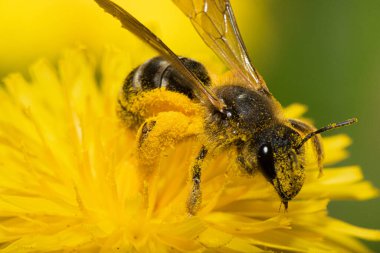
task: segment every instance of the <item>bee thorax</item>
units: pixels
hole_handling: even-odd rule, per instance
[[[271,99],[254,90],[237,85],[227,85],[216,88],[216,95],[225,103],[226,107],[225,112],[220,112],[210,105],[208,106],[210,114],[206,120],[206,131],[208,131],[210,136],[216,136],[216,138],[224,142],[233,142],[239,139],[249,139],[257,132],[269,126],[277,123],[277,119],[276,115],[275,106]]]

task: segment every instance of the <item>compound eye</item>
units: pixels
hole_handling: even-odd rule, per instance
[[[269,144],[264,144],[259,148],[258,155],[258,161],[264,175],[271,183],[276,177],[276,174],[274,164],[273,150],[271,145]]]

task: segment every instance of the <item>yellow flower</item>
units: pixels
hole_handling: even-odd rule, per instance
[[[364,181],[359,167],[351,166],[325,169],[323,177],[319,178],[317,170],[308,167],[307,180],[299,195],[290,204],[287,212],[280,209],[280,201],[273,189],[260,174],[250,179],[240,175],[233,160],[222,154],[209,160],[202,173],[203,201],[197,216],[190,216],[186,210],[186,202],[190,189],[188,171],[200,144],[195,138],[164,145],[154,165],[157,173],[149,183],[148,191],[142,191],[140,178],[142,157],[149,158],[136,153],[135,132],[122,126],[115,112],[117,93],[127,72],[143,60],[134,58],[114,49],[109,49],[99,64],[87,51],[78,49],[66,52],[56,67],[43,60],[32,66],[30,81],[16,73],[4,78],[4,86],[0,91],[1,110],[0,121],[0,252],[175,252],[179,251],[216,252],[369,252],[358,239],[380,240],[380,232],[354,226],[328,216],[326,207],[330,200],[343,199],[363,200],[377,196],[378,192],[370,183]],[[345,149],[350,143],[350,139],[343,134],[325,138],[326,164],[331,164],[347,157]],[[304,106],[295,104],[285,109],[288,117],[300,117],[305,110]],[[193,120],[190,115],[178,121]]]

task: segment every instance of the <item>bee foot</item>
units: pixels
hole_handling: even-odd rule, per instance
[[[194,186],[191,192],[187,202],[187,210],[190,215],[196,215],[200,208],[202,196],[201,191],[199,186]]]

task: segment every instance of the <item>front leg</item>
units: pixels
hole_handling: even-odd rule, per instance
[[[257,170],[257,163],[255,159],[250,155],[252,154],[247,153],[247,150],[244,151],[245,143],[242,141],[240,141],[236,143],[237,152],[237,156],[236,159],[237,163],[241,169],[243,173],[251,176],[254,175]],[[247,158],[248,158],[252,161],[251,162],[247,162]]]
[[[208,152],[209,151],[203,145],[201,149],[198,155],[192,168],[191,174],[192,184],[192,189],[189,198],[187,202],[187,209],[189,213],[189,214],[194,215],[196,214],[200,207],[202,199],[201,186],[201,171],[203,162]]]
[[[315,152],[317,156],[317,162],[319,170],[319,176],[322,176],[323,172],[323,162],[324,156],[323,149],[320,137],[316,134],[312,139],[313,147]],[[289,120],[293,127],[300,131],[304,134],[306,135],[310,133],[310,132],[314,132],[316,129],[308,124],[298,120],[293,119],[289,119]]]

